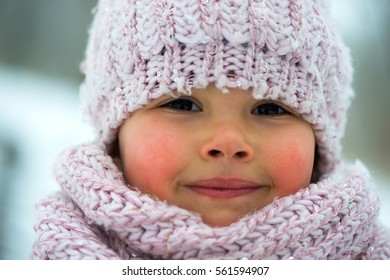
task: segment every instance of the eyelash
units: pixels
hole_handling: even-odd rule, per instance
[[[274,103],[266,103],[256,106],[251,112],[252,114],[257,115],[275,116],[283,115],[289,113],[285,109],[278,105]],[[258,113],[253,113],[256,111]]]
[[[162,107],[171,109],[176,111],[193,112],[202,112],[202,109],[193,101],[188,99],[182,98],[169,101],[160,106]],[[265,103],[259,105],[252,109],[251,114],[256,115],[277,116],[287,114],[289,112],[280,106],[274,103]]]
[[[172,100],[161,105],[161,107],[166,108],[168,108],[176,111],[201,112],[202,110],[196,103],[188,99],[182,98],[177,98],[179,99]]]

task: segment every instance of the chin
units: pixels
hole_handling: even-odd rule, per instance
[[[229,216],[221,215],[210,216],[208,215],[202,215],[202,221],[206,224],[212,227],[225,227],[230,225],[238,221],[242,216],[236,215],[227,215]]]

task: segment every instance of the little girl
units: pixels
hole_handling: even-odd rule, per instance
[[[80,90],[83,106],[97,132],[96,141],[72,148],[63,154],[55,169],[62,191],[38,203],[37,239],[32,252],[32,259],[360,259],[390,259],[390,234],[377,221],[378,199],[372,190],[372,182],[366,168],[359,162],[351,164],[342,161],[340,140],[344,133],[346,114],[353,92],[351,88],[352,71],[349,54],[329,19],[327,4],[320,0],[265,0],[261,1],[223,0],[184,1],[156,0],[99,0],[82,69],[87,77]]]

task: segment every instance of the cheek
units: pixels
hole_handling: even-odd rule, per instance
[[[280,142],[284,142],[278,144],[278,148],[273,149],[272,154],[270,157],[274,159],[270,168],[272,177],[277,195],[282,196],[294,193],[300,189],[307,186],[310,182],[311,178],[314,159],[314,140],[309,143],[302,143],[301,141],[288,139]]]
[[[183,166],[183,162],[181,154],[184,149],[179,135],[162,124],[152,120],[138,125],[135,127],[129,127],[127,137],[122,137],[121,144],[121,150],[124,173],[126,179],[129,184],[138,188],[142,191],[156,196],[162,199],[169,199],[171,191],[175,183],[175,179]],[[166,131],[170,131],[168,135]]]

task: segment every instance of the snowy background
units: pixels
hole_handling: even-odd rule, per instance
[[[0,5],[0,259],[27,259],[34,239],[33,225],[34,221],[34,204],[43,197],[58,190],[52,172],[53,164],[61,151],[71,145],[87,141],[92,139],[92,130],[83,120],[79,111],[78,88],[82,78],[78,71],[78,64],[82,58],[86,40],[88,25],[91,19],[90,11],[95,4],[95,0],[44,1],[1,0]],[[337,0],[332,8],[355,59],[355,79],[356,97],[350,112],[346,136],[344,141],[345,157],[351,160],[358,158],[365,162],[374,175],[383,200],[380,217],[383,222],[390,226],[390,126],[388,121],[390,117],[390,61],[388,51],[390,47],[389,22],[390,0]]]

